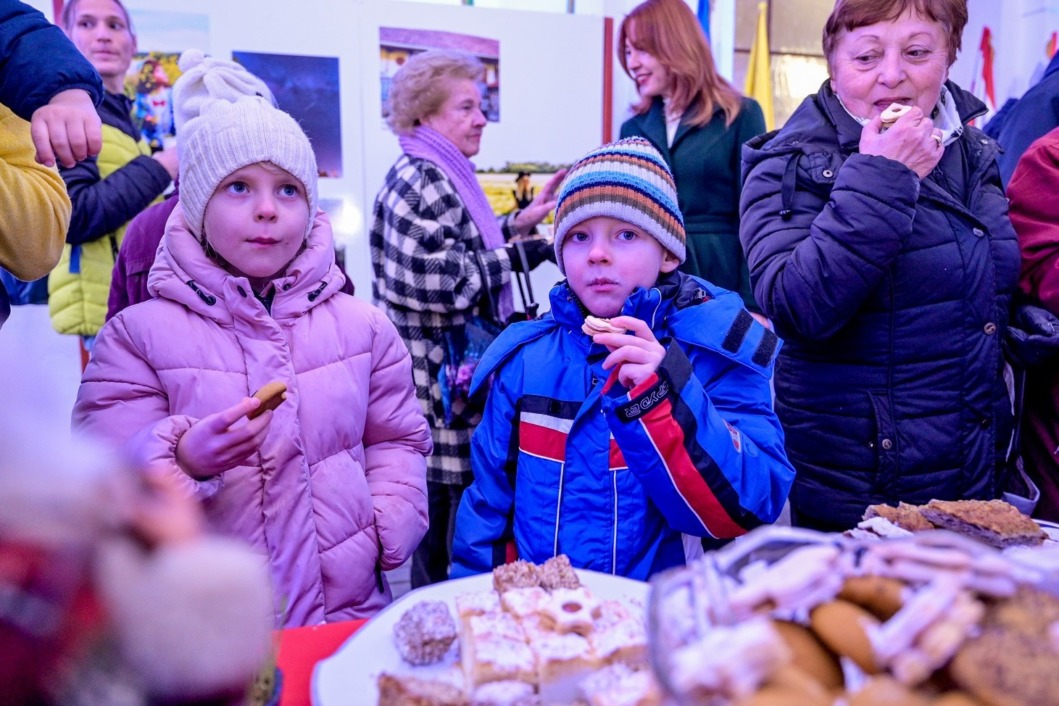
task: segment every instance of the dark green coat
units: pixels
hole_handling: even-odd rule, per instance
[[[741,148],[746,141],[766,131],[763,114],[756,101],[744,97],[742,108],[731,126],[725,127],[725,114],[719,108],[706,125],[695,128],[683,122],[679,125],[671,149],[667,143],[663,102],[657,97],[648,112],[630,118],[621,126],[621,138],[639,136],[648,139],[663,156],[675,176],[679,206],[684,217],[687,236],[687,259],[680,269],[723,288],[739,293],[749,310],[761,312],[753,297],[746,263],[739,239],[739,204],[741,177]]]

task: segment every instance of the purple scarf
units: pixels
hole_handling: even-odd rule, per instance
[[[454,185],[457,193],[480,233],[486,249],[493,250],[505,246],[505,240],[499,224],[483,190],[475,177],[474,165],[452,142],[439,132],[426,126],[420,125],[414,128],[412,135],[398,135],[400,147],[408,156],[427,160],[435,164],[447,175]],[[514,310],[511,283],[507,282],[502,288],[495,313],[502,322],[506,322]],[[483,280],[483,293],[488,284]]]

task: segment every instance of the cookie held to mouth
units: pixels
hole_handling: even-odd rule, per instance
[[[260,388],[253,396],[261,401],[261,405],[247,414],[247,418],[252,420],[267,411],[276,409],[286,398],[287,387],[285,383],[277,381],[273,381],[268,383]]]
[[[897,103],[892,103],[880,115],[883,127],[887,128],[891,126],[902,116],[911,110],[911,106],[904,105]]]
[[[626,329],[613,325],[608,319],[587,315],[581,330],[590,337],[600,334],[607,333],[624,334]]]

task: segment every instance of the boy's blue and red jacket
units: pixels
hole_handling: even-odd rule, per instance
[[[462,497],[456,520],[452,577],[486,572],[504,562],[507,543],[513,538],[520,557],[537,563],[564,552],[575,566],[640,579],[685,562],[681,533],[729,539],[777,519],[795,475],[784,451],[783,432],[772,410],[769,380],[779,340],[747,313],[739,296],[682,273],[671,273],[650,290],[635,290],[621,312],[647,321],[667,352],[655,376],[629,392],[618,382],[603,392],[609,373],[601,367],[608,351],[580,331],[585,317],[566,282],[551,290],[551,311],[540,319],[511,326],[491,345],[475,373],[474,387],[493,377],[484,417],[473,437],[472,458],[475,480]]]

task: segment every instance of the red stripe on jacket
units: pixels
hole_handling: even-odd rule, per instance
[[[684,431],[674,417],[671,399],[663,399],[639,421],[656,447],[677,490],[713,536],[719,538],[729,538],[745,534],[746,530],[735,522],[712,491],[686,452]],[[634,389],[630,397],[639,391]]]
[[[565,462],[565,449],[568,436],[565,432],[522,420],[519,425],[519,451],[524,453],[561,463]]]

